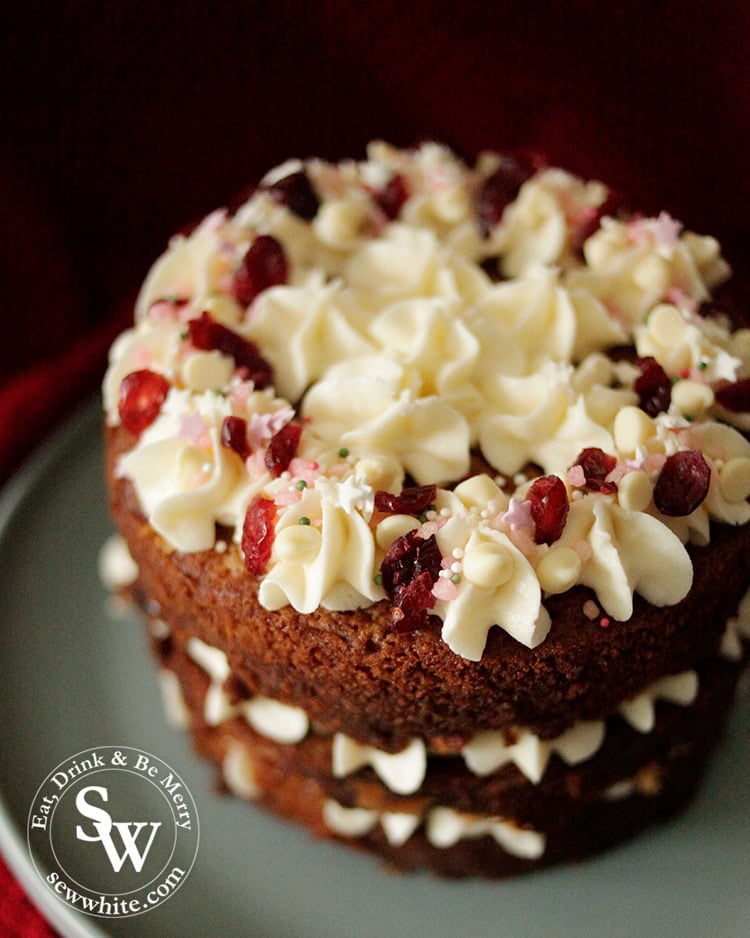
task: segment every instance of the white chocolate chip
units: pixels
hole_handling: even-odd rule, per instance
[[[455,224],[463,220],[469,213],[469,200],[466,190],[460,186],[454,186],[435,193],[432,200],[434,213],[440,219],[450,224]]]
[[[197,351],[187,357],[183,365],[183,378],[187,386],[195,391],[201,392],[225,387],[229,382],[234,371],[234,364],[233,359],[216,351]]]
[[[216,293],[211,296],[201,301],[201,310],[209,312],[214,320],[230,327],[236,327],[239,318],[241,314],[238,304],[234,299],[224,294]]]
[[[634,511],[645,511],[651,503],[653,488],[650,481],[643,471],[633,471],[624,475],[618,484],[618,497],[620,505],[627,510]]]
[[[729,459],[721,468],[719,474],[719,488],[722,496],[727,502],[738,503],[750,497],[750,458],[741,456]]]
[[[743,328],[736,331],[731,337],[731,344],[730,349],[732,354],[746,361],[750,360],[750,328]]]
[[[274,550],[279,560],[297,563],[305,563],[315,558],[320,551],[321,535],[318,529],[310,525],[290,525],[277,532],[274,543]]]
[[[686,379],[678,382],[672,387],[671,397],[672,403],[677,407],[681,414],[697,417],[703,414],[714,403],[714,393],[710,386],[697,381]]]
[[[682,340],[686,326],[686,322],[679,310],[671,304],[660,304],[654,308],[648,316],[647,325],[652,336],[660,344],[668,348],[679,344]]]
[[[638,447],[644,445],[647,440],[655,435],[655,426],[653,420],[643,411],[639,408],[634,406],[626,406],[621,409],[615,418],[613,430],[615,443],[619,451],[626,455],[634,455]]]
[[[582,565],[581,559],[574,549],[566,547],[557,547],[550,550],[540,561],[536,570],[538,579],[543,590],[548,593],[555,594],[564,592],[571,588],[578,580]]]
[[[376,529],[376,539],[378,544],[383,550],[387,551],[394,541],[408,532],[419,527],[419,523],[415,517],[401,514],[395,514],[387,517],[380,522]]]
[[[480,588],[495,588],[506,582],[512,575],[514,566],[512,557],[507,549],[499,544],[490,542],[478,544],[466,551],[463,561],[463,576],[474,585]]]
[[[500,494],[500,490],[494,481],[487,474],[481,474],[470,478],[456,486],[454,492],[467,508],[483,508]]]
[[[367,207],[363,200],[331,200],[323,203],[318,212],[313,225],[317,235],[323,243],[335,248],[347,249],[358,238],[361,227],[367,214]]]

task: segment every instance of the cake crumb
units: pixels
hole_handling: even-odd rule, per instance
[[[585,616],[592,621],[597,618],[600,612],[598,605],[593,600],[589,599],[583,605],[582,610]]]

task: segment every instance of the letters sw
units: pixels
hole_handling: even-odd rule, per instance
[[[103,808],[89,802],[86,797],[89,792],[96,792],[104,802],[108,802],[108,790],[103,786],[87,786],[76,795],[76,807],[80,814],[91,820],[96,831],[95,835],[88,834],[79,823],[76,827],[76,838],[81,841],[94,842],[101,841],[114,872],[119,873],[128,857],[135,871],[141,872],[161,822],[113,822],[110,813]],[[144,848],[140,849],[137,842],[143,830],[149,826],[151,830]],[[116,830],[122,844],[123,851],[119,854],[112,837],[112,827]]]

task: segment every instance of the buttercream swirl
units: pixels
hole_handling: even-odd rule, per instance
[[[565,263],[571,252],[571,238],[578,230],[596,216],[597,209],[606,201],[607,188],[597,181],[585,182],[562,170],[548,169],[538,173],[522,185],[517,198],[505,211],[501,228],[496,236],[504,274],[508,277],[521,278],[538,264],[548,267]]]
[[[692,307],[709,298],[710,290],[724,282],[729,274],[728,265],[721,259],[718,242],[714,238],[698,236],[690,232],[682,232],[682,225],[663,212],[658,218],[640,218],[627,222],[604,217],[601,228],[584,243],[586,266],[574,268],[567,272],[566,281],[569,286],[582,288],[600,299],[630,327],[643,322],[650,310],[663,299],[675,296]]]
[[[321,606],[332,609],[352,609],[383,598],[384,592],[373,581],[375,546],[371,531],[360,510],[367,498],[366,483],[360,483],[362,491],[358,504],[347,497],[347,483],[321,479],[313,487],[305,489],[301,499],[283,512],[276,528],[273,565],[261,583],[259,597],[264,608],[274,610],[290,603],[300,612],[309,613]]]
[[[659,607],[674,605],[686,596],[692,584],[693,572],[691,560],[680,539],[658,520],[645,513],[626,511],[607,497],[586,497],[572,503],[563,534],[556,546],[581,550],[580,544],[587,544],[579,578],[581,583],[592,588],[607,613],[617,620],[628,620],[633,613],[633,593],[637,592],[653,605]]]

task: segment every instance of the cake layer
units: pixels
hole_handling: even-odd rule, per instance
[[[694,586],[689,596],[678,605],[658,610],[636,596],[633,616],[626,622],[611,621],[607,628],[586,616],[583,605],[592,600],[592,592],[581,586],[546,601],[554,624],[546,641],[531,650],[497,629],[490,632],[487,649],[479,663],[460,658],[441,640],[438,626],[402,633],[394,629],[387,602],[344,613],[321,609],[304,616],[288,606],[272,612],[257,604],[257,579],[248,574],[237,549],[231,543],[223,554],[213,550],[187,554],[169,550],[141,515],[127,481],[114,480],[111,493],[114,517],[140,570],[141,589],[164,610],[175,627],[227,652],[233,671],[249,690],[304,709],[323,733],[341,732],[396,752],[415,735],[433,737],[463,735],[477,727],[504,730],[522,724],[545,739],[558,736],[577,721],[598,719],[616,711],[620,702],[666,674],[677,673],[714,654],[728,618],[734,614],[750,580],[750,525],[737,529],[717,525],[709,548],[691,548],[695,570]],[[110,479],[119,452],[130,444],[125,430],[109,431]]]
[[[298,742],[282,743],[258,732],[243,717],[231,716],[212,726],[205,718],[212,680],[185,649],[189,644],[168,633],[160,619],[155,642],[168,711],[173,721],[189,725],[197,750],[219,765],[224,785],[232,792],[307,826],[315,835],[340,839],[378,853],[401,868],[425,867],[449,875],[504,876],[584,856],[630,837],[640,829],[683,808],[693,793],[710,750],[720,738],[742,662],[715,658],[701,665],[697,698],[688,706],[657,702],[654,726],[649,733],[637,732],[620,717],[609,720],[603,744],[591,758],[574,767],[553,756],[542,780],[535,785],[511,764],[484,778],[472,774],[458,756],[430,756],[421,788],[407,797],[390,791],[370,767],[338,779],[332,772],[332,740],[309,731]]]
[[[303,713],[264,698],[245,698],[221,651],[167,628],[161,619],[154,629],[161,637],[154,640],[168,710],[179,724],[189,725],[197,740],[230,737],[247,748],[246,778],[254,779],[256,762],[270,767],[281,776],[305,777],[340,806],[391,814],[426,814],[439,807],[464,814],[499,817],[525,827],[550,832],[565,818],[578,816],[587,804],[598,801],[606,794],[649,789],[651,796],[662,790],[662,775],[674,760],[707,752],[719,736],[743,660],[714,657],[677,679],[692,690],[672,695],[672,702],[651,697],[652,721],[641,719],[624,705],[621,714],[603,722],[592,744],[553,751],[539,764],[530,752],[496,767],[477,765],[456,749],[452,752],[416,740],[399,756],[368,749],[364,759],[352,758],[351,741],[340,734],[332,738],[317,731]]]

